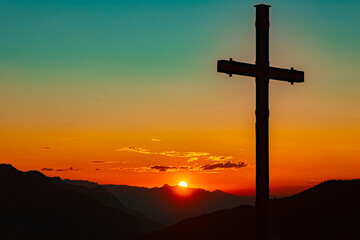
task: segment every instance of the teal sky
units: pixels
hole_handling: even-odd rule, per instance
[[[191,0],[153,1],[147,0],[87,1],[8,1],[0,0],[0,61],[1,101],[5,109],[19,109],[1,120],[5,126],[12,125],[13,118],[27,117],[26,111],[38,111],[39,118],[49,118],[46,104],[54,103],[54,108],[87,109],[89,104],[93,104],[94,110],[110,106],[115,109],[125,104],[127,109],[135,108],[152,103],[154,108],[165,104],[179,108],[179,114],[184,114],[187,108],[200,113],[198,121],[202,121],[224,106],[244,102],[244,113],[254,107],[248,105],[253,100],[252,81],[245,78],[236,78],[230,80],[224,76],[216,73],[216,60],[231,57],[237,60],[254,62],[254,5],[258,1],[212,0]],[[294,88],[274,81],[271,100],[281,109],[285,107],[282,99],[291,96],[290,105],[301,108],[303,100],[318,108],[304,111],[303,115],[334,114],[327,107],[332,104],[346,119],[359,119],[359,114],[349,113],[349,104],[358,104],[359,77],[360,43],[360,1],[333,1],[267,1],[271,6],[271,50],[270,61],[272,65],[288,68],[293,66],[306,72],[306,84]],[[51,121],[56,121],[60,111],[53,110],[55,115]],[[208,106],[215,106],[213,110]]]
[[[139,74],[149,76],[140,78],[143,82],[160,80],[162,75],[178,75],[184,72],[202,72],[205,64],[221,54],[241,57],[240,52],[251,48],[245,57],[252,56],[253,48],[248,42],[253,39],[253,19],[254,11],[252,7],[257,1],[212,0],[202,1],[197,0],[151,1],[124,0],[116,1],[13,1],[0,1],[1,60],[2,66],[20,68],[26,71],[54,71],[58,73],[76,71],[95,71],[99,73],[120,73],[133,76],[135,71]],[[342,1],[269,1],[271,7],[273,42],[281,40],[281,45],[299,47],[297,44],[302,44],[310,48],[317,48],[319,54],[329,54],[328,58],[333,58],[355,60],[359,58],[360,49],[356,46],[360,39],[360,31],[358,27],[360,5],[359,1]],[[237,45],[225,46],[230,43],[238,43]]]

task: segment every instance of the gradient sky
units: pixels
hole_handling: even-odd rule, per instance
[[[232,58],[237,61],[254,62],[254,6],[258,1],[218,0],[103,0],[54,0],[8,1],[0,0],[0,162],[12,164],[20,170],[39,170],[49,176],[76,179],[86,179],[102,183],[124,184],[152,187],[167,184],[173,185],[183,180],[191,187],[199,187],[211,190],[219,189],[241,193],[250,193],[255,186],[255,131],[254,126],[255,88],[254,79],[245,77],[230,77],[216,72],[216,60]],[[313,1],[266,1],[270,5],[270,65],[305,70],[305,83],[292,85],[274,80],[270,85],[270,180],[271,194],[289,194],[328,179],[360,178],[360,26],[360,1],[343,0]]]

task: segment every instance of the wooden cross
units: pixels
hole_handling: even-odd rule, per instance
[[[237,62],[231,60],[219,60],[217,67],[218,72],[229,74],[230,78],[234,74],[255,77],[256,81],[256,159],[256,240],[267,240],[269,235],[268,229],[269,187],[269,109],[269,79],[273,79],[290,82],[290,84],[304,82],[304,72],[291,69],[287,69],[277,68],[269,66],[269,11],[270,5],[260,4],[256,6],[256,63],[252,64]]]

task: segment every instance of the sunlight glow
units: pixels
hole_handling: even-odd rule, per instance
[[[187,187],[187,183],[185,181],[181,181],[179,184],[179,186],[183,187]]]

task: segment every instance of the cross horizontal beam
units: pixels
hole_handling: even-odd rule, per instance
[[[264,70],[264,67],[259,67],[255,64],[251,64],[238,62],[231,60],[219,60],[217,64],[217,71],[228,74],[232,77],[232,74],[238,75],[242,75],[252,77],[258,77],[260,74],[263,75],[265,74],[266,78],[277,80],[285,81],[293,83],[295,82],[297,83],[304,82],[304,71],[299,71],[292,69],[287,69],[271,67],[266,67]]]
[[[283,81],[287,81],[292,83],[297,82],[297,83],[304,82],[304,72],[295,70],[293,68],[289,70],[290,69],[277,68],[273,67],[269,67],[268,75],[269,79],[279,80]]]
[[[256,77],[257,75],[258,69],[257,71],[257,66],[253,64],[244,63],[232,61],[232,59],[228,60],[218,60],[217,69],[218,72],[229,74],[231,76],[233,75],[231,74],[248,76],[252,77]]]

